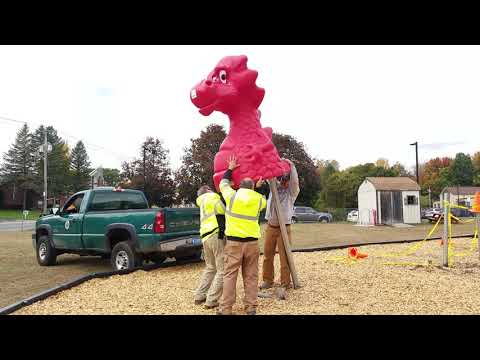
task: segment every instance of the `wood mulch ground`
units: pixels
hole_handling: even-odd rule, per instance
[[[440,266],[442,248],[437,241],[405,244],[374,245],[359,247],[360,251],[368,254],[368,258],[354,262],[345,262],[347,249],[293,254],[302,288],[296,290],[288,289],[285,301],[274,298],[259,298],[258,314],[480,314],[480,264],[477,247],[470,239],[454,239],[453,244],[455,253],[453,267],[445,269]],[[201,314],[210,315],[215,314],[215,310],[208,310],[193,304],[193,295],[203,267],[203,262],[155,270],[150,272],[139,271],[126,275],[92,280],[19,310],[14,314]],[[237,302],[234,308],[234,314],[243,314],[241,276],[239,276]],[[413,255],[387,256],[415,249],[419,247]],[[276,258],[276,270],[279,264]],[[268,292],[273,295],[273,289]]]

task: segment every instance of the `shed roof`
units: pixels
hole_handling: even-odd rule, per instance
[[[456,186],[448,187],[444,191],[453,195],[475,195],[476,192],[480,192],[480,187],[468,186],[459,186],[458,189]]]
[[[408,177],[368,177],[365,179],[372,183],[376,190],[393,191],[397,190],[398,191],[420,191],[421,189],[419,185],[415,181]]]

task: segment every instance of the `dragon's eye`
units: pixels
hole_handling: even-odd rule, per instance
[[[220,80],[223,81],[221,82],[225,84],[227,79],[227,75],[225,70],[221,70],[219,74]]]

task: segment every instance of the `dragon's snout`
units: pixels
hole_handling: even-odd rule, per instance
[[[215,105],[216,98],[214,89],[212,87],[212,82],[209,80],[204,80],[191,89],[190,94],[190,98],[192,102],[199,110],[202,115],[208,116],[213,112]]]

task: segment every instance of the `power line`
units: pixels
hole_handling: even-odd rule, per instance
[[[68,138],[74,139],[78,141],[82,141],[86,146],[90,147],[90,150],[97,151],[102,150],[114,156],[120,160],[126,160],[133,159],[133,156],[127,156],[124,154],[119,153],[106,148],[103,146],[97,145],[86,141],[78,137],[72,135],[64,131],[57,128],[57,132],[63,135]],[[46,126],[39,123],[29,121],[29,122],[2,116],[0,116],[0,120],[4,120],[17,123],[23,124],[27,124],[39,126]],[[92,149],[92,147],[96,147],[98,149]]]

